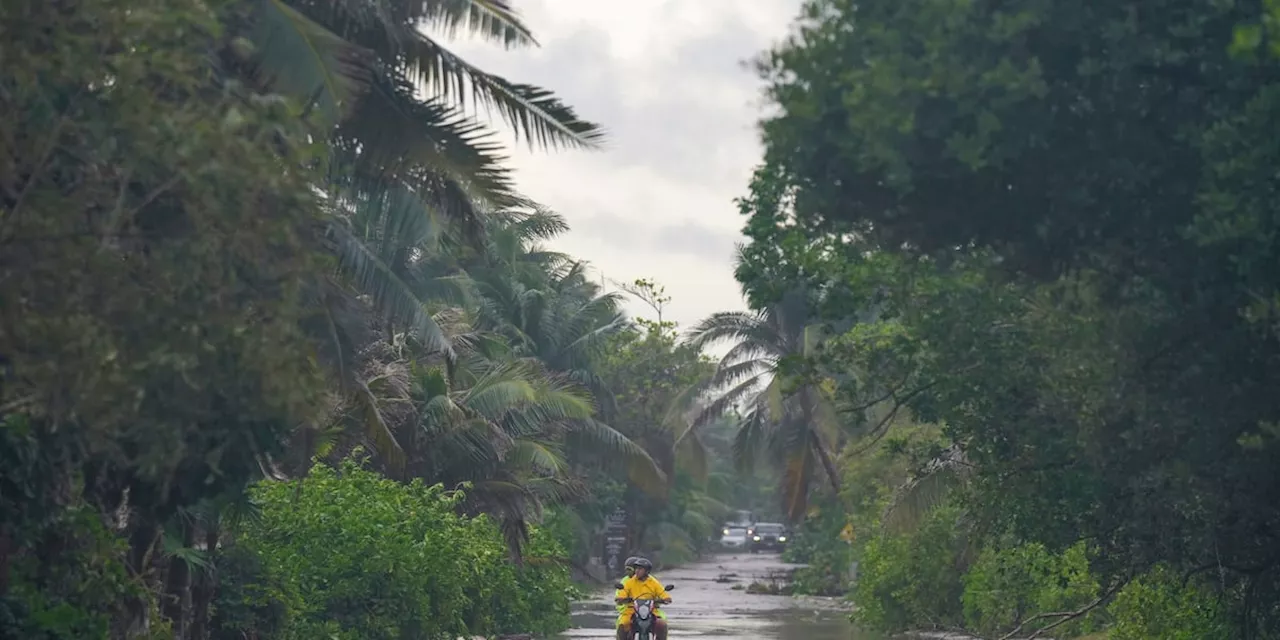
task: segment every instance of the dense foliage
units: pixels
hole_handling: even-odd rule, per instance
[[[1280,120],[1280,46],[1276,3],[1161,1],[1084,5],[1063,0],[807,0],[794,33],[759,62],[774,112],[761,123],[766,156],[740,203],[748,237],[736,270],[754,310],[712,315],[679,341],[660,285],[642,280],[607,294],[578,261],[545,247],[567,223],[516,192],[490,129],[473,117],[475,102],[535,147],[594,146],[601,134],[546,90],[485,73],[450,52],[434,33],[465,34],[515,49],[534,40],[505,1],[14,0],[0,9],[0,492],[0,638],[431,638],[556,629],[566,623],[570,571],[598,558],[605,515],[626,508],[633,549],[670,563],[699,554],[732,508],[774,509],[799,527],[789,557],[812,565],[797,575],[798,590],[853,593],[862,623],[884,629],[963,628],[987,636],[1109,634],[1115,638],[1274,638],[1280,625],[1280,357],[1276,147],[1268,134]],[[620,308],[628,293],[651,305],[656,319],[627,319]],[[717,364],[702,349],[724,340],[733,343]]]
[[[684,430],[658,413],[707,368],[694,348],[678,347],[669,335],[645,348],[649,330],[622,315],[619,295],[602,292],[579,262],[542,246],[567,228],[563,219],[517,193],[490,129],[474,117],[477,102],[534,147],[594,146],[601,133],[547,91],[479,70],[446,49],[436,34],[476,36],[512,48],[534,44],[531,34],[504,2],[221,0],[214,1],[76,0],[69,2],[9,2],[0,7],[0,116],[0,580],[0,638],[453,638],[459,635],[553,631],[567,624],[569,564],[598,545],[599,508],[628,492],[653,516],[713,509],[704,473],[675,458]],[[697,552],[710,529],[705,511],[681,524]],[[650,355],[674,361],[677,373],[647,365]],[[674,541],[641,533],[653,551]]]
[[[439,486],[427,487],[419,480],[402,485],[348,461],[336,469],[320,465],[304,480],[262,484],[253,491],[262,516],[246,523],[235,544],[222,551],[233,559],[255,558],[260,567],[250,584],[261,586],[241,592],[226,590],[215,604],[214,628],[227,638],[261,634],[264,626],[282,638],[453,638],[504,633],[557,631],[567,625],[568,570],[557,542],[536,535],[526,550],[526,563],[520,568],[508,562],[507,550],[499,530],[487,519],[468,519],[455,513],[461,494],[448,494]],[[221,574],[227,582],[250,582],[229,562]],[[273,605],[282,609],[273,616],[254,619],[252,612],[270,610]]]
[[[832,386],[846,476],[914,425],[936,425],[942,436],[932,451],[897,451],[907,473],[854,477],[834,496],[853,524],[869,511],[861,496],[887,500],[858,531],[865,545],[833,539],[823,511],[801,529],[860,561],[855,597],[865,621],[888,628],[963,626],[990,636],[1082,633],[1107,624],[1117,637],[1273,637],[1280,626],[1280,484],[1277,431],[1280,336],[1276,331],[1276,147],[1270,140],[1280,111],[1271,3],[1165,1],[1088,4],[1060,1],[973,2],[808,0],[790,38],[772,49],[758,64],[774,110],[761,124],[766,156],[740,206],[749,219],[737,277],[761,313],[806,290],[813,323],[828,332],[811,354],[781,371],[791,390]]]

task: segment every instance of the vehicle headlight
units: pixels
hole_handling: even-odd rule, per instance
[[[722,531],[723,535],[727,535],[729,534],[729,530],[727,528]]]
[[[779,536],[778,541],[781,542],[785,542],[787,539],[787,537],[785,536]]]
[[[760,541],[762,537],[758,536],[754,536],[753,539],[755,541]]]

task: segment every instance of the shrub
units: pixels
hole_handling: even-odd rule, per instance
[[[936,626],[957,627],[961,625],[962,563],[965,540],[959,528],[959,509],[948,506],[939,508],[930,513],[917,531],[902,535],[888,535],[868,541],[860,566],[854,597],[858,607],[854,618],[867,627],[888,631],[898,631],[929,624]]]
[[[1233,637],[1234,627],[1221,597],[1199,583],[1192,581],[1184,582],[1180,576],[1164,568],[1159,568],[1129,583],[1117,596],[1107,610],[1116,619],[1110,636],[1111,640],[1226,640]]]
[[[243,572],[245,589],[224,591],[219,597],[219,627],[225,630],[238,624],[277,625],[270,603],[283,603],[284,610],[276,638],[298,640],[320,637],[355,640],[452,639],[457,637],[522,631],[549,632],[567,625],[570,585],[560,542],[534,528],[523,567],[513,563],[498,528],[486,517],[466,518],[455,513],[460,494],[422,485],[421,480],[401,485],[348,460],[337,469],[318,464],[304,481],[260,483],[252,492],[263,513],[237,540],[237,554],[225,553],[227,573]]]
[[[1032,543],[1003,548],[986,548],[964,577],[963,608],[968,628],[983,634],[1002,634],[1037,614],[1078,610],[1096,599],[1100,588],[1089,570],[1089,560],[1086,546],[1082,542],[1059,554],[1053,554],[1040,544]],[[1058,637],[1068,637],[1095,630],[1100,626],[1097,614],[1058,626],[1053,633]],[[1040,626],[1055,622],[1047,618]]]

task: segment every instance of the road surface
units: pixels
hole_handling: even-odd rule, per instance
[[[769,582],[769,575],[790,568],[775,555],[742,554],[721,555],[706,561],[656,573],[664,584],[677,586],[672,593],[673,603],[666,608],[673,640],[876,640],[877,636],[856,631],[848,621],[848,613],[843,603],[835,599],[746,594],[742,589],[754,581]],[[614,638],[613,627],[616,615],[612,605],[612,590],[599,592],[593,599],[575,604],[574,627],[562,635],[566,640]],[[721,577],[734,573],[736,577]]]

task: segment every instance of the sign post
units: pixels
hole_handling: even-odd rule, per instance
[[[626,510],[620,507],[607,517],[605,529],[604,560],[610,577],[619,575],[622,571],[623,556],[627,548],[627,515]]]

